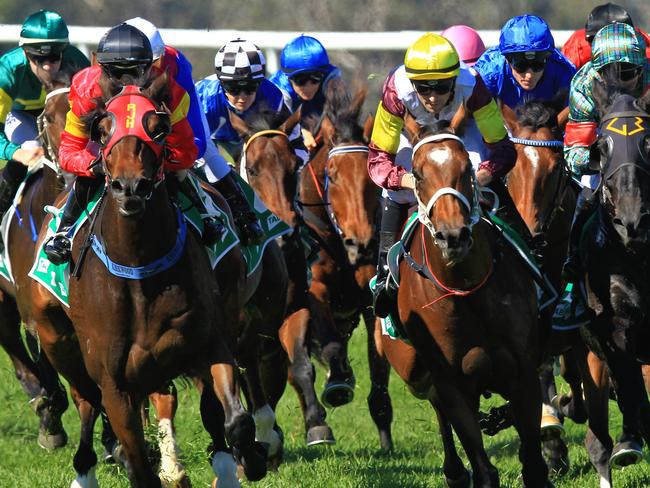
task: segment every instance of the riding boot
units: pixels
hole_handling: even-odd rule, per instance
[[[250,206],[238,181],[233,171],[231,171],[212,185],[224,196],[229,205],[233,215],[235,223],[239,231],[241,241],[245,245],[257,245],[262,244],[265,238],[265,233],[256,215]]]
[[[0,178],[0,222],[12,204],[17,190],[26,175],[27,167],[15,160],[9,160]],[[0,253],[4,251],[4,241],[0,232]]]
[[[68,262],[71,255],[72,237],[75,225],[82,213],[87,207],[90,200],[96,192],[99,186],[103,183],[103,179],[77,176],[73,188],[70,192],[64,207],[60,221],[54,235],[46,242],[43,249],[51,263],[58,265]]]
[[[379,252],[376,281],[373,291],[373,305],[376,315],[382,318],[387,317],[394,308],[394,302],[396,297],[397,287],[393,280],[388,279],[389,271],[387,260],[388,252],[393,245],[399,240],[399,235],[400,229],[406,216],[406,206],[401,205],[385,197],[380,232]]]
[[[577,199],[572,225],[569,238],[569,245],[567,257],[564,263],[562,271],[562,277],[565,282],[571,283],[575,283],[580,280],[584,272],[580,259],[580,243],[583,227],[592,215],[595,208],[595,200],[593,192],[588,188],[583,188]]]
[[[208,214],[208,212],[196,189],[187,176],[182,178],[170,176],[167,180],[173,184],[175,179],[178,184],[177,190],[181,192],[186,196],[201,215],[204,226],[202,238],[205,246],[212,246],[221,240],[226,230],[225,225],[218,220]]]

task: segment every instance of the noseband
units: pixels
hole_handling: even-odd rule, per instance
[[[454,188],[450,187],[444,187],[437,190],[432,196],[426,204],[422,201],[416,187],[414,191],[418,204],[418,218],[423,225],[427,228],[436,242],[436,230],[432,221],[429,216],[437,201],[444,195],[450,195],[458,199],[468,211],[470,215],[470,222],[467,226],[470,232],[475,224],[480,220],[480,213],[478,191],[478,184],[475,173],[472,166],[470,165],[471,170],[472,186],[474,190],[474,197],[471,204],[466,196]],[[423,138],[413,147],[412,158],[414,158],[418,150],[426,144],[448,140],[454,140],[460,143],[463,148],[465,147],[463,141],[458,136],[451,134],[437,134]]]

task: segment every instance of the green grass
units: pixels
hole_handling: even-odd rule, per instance
[[[396,450],[389,456],[380,454],[377,433],[369,416],[365,398],[369,389],[365,352],[365,331],[358,327],[352,340],[351,358],[357,377],[356,397],[353,404],[328,412],[328,420],[337,439],[335,447],[304,447],[302,418],[294,392],[288,388],[278,408],[278,419],[285,433],[285,461],[278,471],[270,473],[259,484],[245,483],[247,487],[276,488],[282,487],[349,488],[442,487],[442,451],[434,414],[429,405],[412,397],[394,374],[391,378],[390,390],[394,408],[393,436]],[[37,447],[37,419],[28,407],[5,354],[0,354],[0,363],[0,443],[0,487],[68,487],[74,476],[71,462],[78,437],[78,417],[73,407],[66,412],[64,422],[70,437],[69,445],[51,454]],[[194,487],[207,487],[213,478],[205,455],[208,438],[202,427],[197,409],[197,392],[190,387],[179,390],[179,410],[177,418],[177,429],[184,462]],[[569,474],[556,482],[556,487],[598,487],[598,480],[589,463],[583,444],[585,427],[568,422],[566,437],[570,448],[571,466]],[[512,428],[495,437],[486,439],[487,453],[499,470],[503,487],[519,487],[520,464],[517,459],[518,441]],[[650,470],[645,463],[614,472],[614,486],[632,488],[650,486]],[[98,479],[102,487],[128,487],[128,481],[124,471],[114,465],[99,465]],[[620,415],[610,420],[611,429],[620,428]],[[318,368],[318,392],[322,387],[324,372]],[[98,454],[101,447],[97,436],[95,444]]]

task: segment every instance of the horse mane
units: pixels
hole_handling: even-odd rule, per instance
[[[265,107],[260,110],[253,112],[246,118],[246,123],[253,133],[266,130],[276,130],[287,118],[287,113],[283,111],[277,111]]]
[[[353,98],[343,83],[338,83],[332,82],[328,84],[325,96],[326,101],[324,107],[323,116],[328,117],[336,129],[336,138],[341,141],[362,141],[364,137],[363,132],[363,127],[358,123],[359,114],[369,88],[365,85],[361,85]]]
[[[418,121],[417,121],[420,126],[419,131],[417,135],[417,139],[422,140],[424,137],[442,134],[454,134],[454,132],[451,128],[451,121],[445,119],[441,119],[431,124],[422,124]]]
[[[562,89],[550,100],[530,100],[521,105],[516,108],[517,119],[520,126],[530,128],[534,131],[536,131],[543,127],[553,129],[557,127],[558,123],[557,115],[566,107],[568,92],[566,89]]]

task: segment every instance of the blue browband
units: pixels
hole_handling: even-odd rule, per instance
[[[541,147],[563,147],[565,142],[558,140],[535,140],[510,137],[510,141],[514,143],[528,146]]]
[[[178,226],[177,237],[174,247],[164,256],[146,265],[137,267],[130,267],[116,263],[109,258],[105,250],[103,243],[94,233],[91,239],[91,245],[93,250],[109,271],[113,275],[123,278],[137,280],[143,279],[151,277],[168,269],[178,262],[182,254],[186,240],[187,228],[185,220],[180,210],[176,208],[177,212]]]

